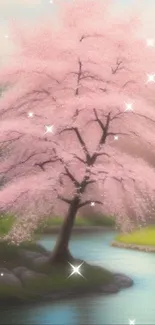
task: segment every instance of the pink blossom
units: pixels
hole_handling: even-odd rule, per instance
[[[144,40],[139,38],[137,33],[138,21],[131,18],[122,21],[110,16],[111,5],[107,2],[91,0],[79,0],[75,2],[65,4],[57,2],[58,9],[56,26],[49,21],[40,26],[33,31],[13,27],[14,41],[19,42],[20,50],[17,56],[12,58],[9,65],[0,72],[0,81],[4,84],[9,84],[7,91],[3,93],[0,103],[1,126],[0,131],[1,156],[0,167],[0,176],[5,178],[5,185],[1,188],[0,197],[0,206],[3,211],[13,211],[17,216],[17,223],[9,235],[10,240],[19,242],[28,238],[41,218],[50,214],[60,214],[64,216],[68,208],[68,203],[75,195],[79,196],[81,204],[87,201],[101,201],[97,209],[105,213],[115,216],[118,223],[124,229],[132,227],[131,218],[145,218],[154,212],[154,191],[155,177],[153,161],[155,150],[155,140],[154,131],[155,121],[154,98],[154,85],[147,83],[147,74],[152,73],[155,66],[155,53],[144,46]],[[47,133],[44,128],[48,125],[54,125],[54,131]],[[133,111],[126,111],[126,103],[133,103]],[[90,181],[84,190],[79,190],[85,180]],[[28,117],[28,112],[33,112],[33,118]],[[115,142],[115,134],[118,138]]]

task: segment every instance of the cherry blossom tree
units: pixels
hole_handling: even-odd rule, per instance
[[[51,260],[57,262],[64,262],[72,259],[68,246],[73,226],[78,210],[88,205],[94,207],[107,214],[115,216],[118,223],[124,230],[130,227],[130,216],[138,219],[148,217],[154,213],[154,195],[155,173],[153,167],[148,163],[146,154],[142,158],[132,150],[136,145],[137,151],[144,148],[150,152],[155,153],[155,139],[154,132],[155,122],[153,69],[155,65],[154,49],[147,46],[145,39],[138,37],[137,31],[141,26],[138,19],[129,17],[119,20],[110,16],[111,6],[108,2],[88,0],[78,0],[78,2],[66,3],[58,3],[57,14],[57,24],[47,22],[32,31],[13,26],[13,38],[20,46],[20,51],[0,74],[0,82],[10,86],[0,100],[0,136],[1,150],[0,175],[3,180],[3,185],[0,192],[0,206],[2,211],[14,211],[18,217],[15,225],[7,238],[18,243],[27,238],[35,228],[40,218],[52,213],[66,215],[54,250],[52,254]]]

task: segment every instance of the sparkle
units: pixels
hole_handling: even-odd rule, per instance
[[[33,112],[29,112],[28,115],[28,117],[33,117],[34,115],[34,113]]]
[[[50,126],[45,126],[46,131],[45,134],[48,133],[52,133],[53,131],[53,125],[48,125]]]
[[[155,79],[155,75],[154,74],[152,75],[148,75],[148,79],[147,83],[150,82],[155,82],[154,77]]]
[[[148,39],[147,42],[147,46],[154,47],[154,39]]]
[[[3,273],[1,273],[1,276],[3,276]]]
[[[91,206],[95,206],[95,202],[91,202]]]
[[[84,278],[82,274],[81,274],[79,270],[81,266],[82,266],[84,262],[82,263],[78,266],[75,266],[70,263],[69,263],[73,270],[72,272],[68,277],[68,278],[72,276],[73,274],[77,274],[83,277]]]
[[[49,3],[52,4],[53,4],[53,0],[50,0]]]
[[[129,320],[129,325],[135,325],[135,320]]]
[[[129,104],[125,103],[126,104],[126,108],[125,111],[133,111],[132,105],[134,104],[132,103],[127,103]]]
[[[10,36],[6,35],[5,34],[5,38],[8,38]]]
[[[114,140],[118,140],[118,136],[116,134],[114,137]]]

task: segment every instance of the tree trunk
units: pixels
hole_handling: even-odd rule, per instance
[[[75,197],[70,205],[67,216],[65,219],[61,229],[60,232],[56,245],[52,253],[51,260],[52,263],[62,263],[64,264],[72,261],[73,259],[69,251],[68,244],[69,246],[69,241],[71,236],[72,230],[77,212],[79,207],[79,198],[77,197]]]

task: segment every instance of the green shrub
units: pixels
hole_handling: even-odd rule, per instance
[[[12,215],[0,215],[0,236],[6,235],[11,229],[15,220],[15,217]]]

